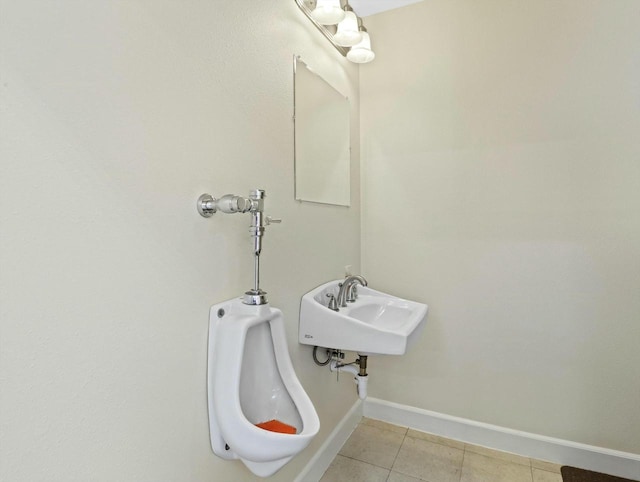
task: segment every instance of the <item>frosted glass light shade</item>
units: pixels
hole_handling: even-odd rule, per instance
[[[355,63],[367,63],[372,61],[375,57],[375,53],[371,49],[371,44],[369,34],[366,32],[361,32],[362,36],[362,40],[357,44],[352,47],[347,54],[347,58],[351,61]]]
[[[348,47],[355,45],[362,40],[362,35],[358,28],[358,22],[355,13],[351,11],[347,11],[343,20],[338,25],[336,34],[334,35],[334,39],[338,45]]]
[[[315,8],[311,13],[312,17],[319,23],[323,25],[335,25],[342,21],[345,16],[345,13],[340,4],[340,0],[318,0]]]

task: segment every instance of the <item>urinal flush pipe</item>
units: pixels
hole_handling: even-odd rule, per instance
[[[367,356],[363,355],[359,355],[358,359],[356,362],[348,364],[343,364],[339,359],[332,359],[330,366],[330,370],[333,372],[347,372],[354,375],[354,381],[357,386],[357,393],[360,399],[364,400],[367,396],[368,374],[366,372],[367,360]],[[354,365],[358,363],[359,368]]]
[[[198,198],[197,207],[198,212],[204,217],[210,217],[218,211],[229,214],[240,213],[250,213],[252,217],[250,232],[253,239],[254,274],[254,283],[253,288],[244,293],[243,303],[249,305],[266,305],[268,301],[266,292],[260,289],[260,256],[262,249],[262,240],[265,230],[265,226],[275,223],[280,223],[282,219],[276,219],[264,215],[264,199],[267,193],[261,189],[256,189],[251,191],[248,198],[231,194],[225,195],[218,199],[208,194],[203,194]]]

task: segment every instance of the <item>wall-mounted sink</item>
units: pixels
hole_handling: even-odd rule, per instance
[[[422,331],[427,317],[428,305],[403,299],[365,287],[358,286],[359,295],[356,301],[347,303],[347,307],[334,311],[328,308],[329,293],[338,298],[340,280],[334,280],[318,287],[303,296],[301,303],[299,331],[299,343],[350,351],[355,351],[364,355],[373,354],[402,355]]]

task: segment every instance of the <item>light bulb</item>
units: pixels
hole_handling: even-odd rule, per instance
[[[367,63],[373,61],[375,57],[375,53],[371,49],[371,45],[370,38],[368,32],[361,32],[362,36],[362,40],[357,44],[352,47],[347,54],[347,58],[351,61],[355,63]]]
[[[334,35],[334,39],[338,45],[348,47],[355,45],[362,40],[362,35],[358,28],[358,22],[355,13],[351,11],[346,11],[344,19],[338,24],[336,35]]]
[[[315,8],[311,13],[312,17],[319,23],[323,25],[333,25],[337,24],[343,20],[345,14],[340,5],[340,0],[318,0]]]

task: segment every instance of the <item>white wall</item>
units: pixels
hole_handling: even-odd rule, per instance
[[[502,0],[430,0],[367,19],[367,26],[375,35],[376,61],[360,68],[363,183],[363,270],[372,285],[431,305],[427,327],[419,344],[406,357],[371,357],[370,396],[521,430],[640,454],[640,135],[640,3],[635,0],[545,0],[525,3]]]
[[[262,281],[273,305],[284,310],[290,351],[299,377],[319,412],[323,429],[311,446],[271,480],[292,480],[355,400],[355,393],[312,362],[310,348],[296,344],[300,295],[319,284],[342,275],[346,263],[358,270],[360,257],[358,123],[353,123],[354,155],[351,208],[303,204],[293,201],[293,54],[299,54],[348,94],[357,113],[357,68],[344,60],[315,30],[291,0],[263,2],[181,1],[4,1],[0,2],[1,150],[0,199],[0,394],[0,481],[168,481],[253,480],[242,464],[215,458],[209,446],[205,387],[208,311],[210,304],[238,296],[253,285],[249,217],[219,215],[206,221],[195,211],[195,201],[202,192],[246,194],[255,187],[267,189],[267,213],[283,218],[283,223],[268,228],[264,244]]]

